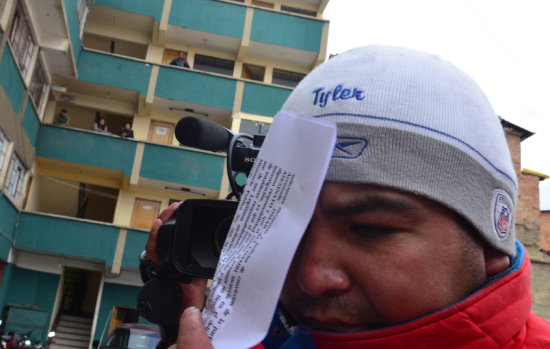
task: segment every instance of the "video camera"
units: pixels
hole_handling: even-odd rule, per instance
[[[244,185],[239,185],[236,178],[238,174],[249,175],[265,136],[261,135],[236,134],[229,130],[214,123],[188,115],[179,121],[175,130],[176,137],[182,145],[216,152],[223,151],[227,152],[226,170],[232,191],[225,200],[191,199],[184,201],[178,208],[170,219],[159,228],[157,239],[157,254],[162,264],[160,267],[148,260],[144,252],[140,257],[140,274],[144,284],[138,296],[138,311],[147,320],[160,325],[162,339],[156,349],[166,348],[176,342],[179,316],[182,310],[182,292],[177,282],[187,283],[197,278],[213,278],[223,245],[237,208],[238,202],[244,189]]]

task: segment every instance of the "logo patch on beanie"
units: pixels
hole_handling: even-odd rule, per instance
[[[494,193],[492,205],[493,208],[492,213],[492,219],[494,231],[500,240],[505,240],[509,235],[513,219],[514,209],[511,197],[504,190],[496,189]]]
[[[362,153],[368,144],[368,141],[365,139],[353,137],[337,137],[337,139],[332,157],[333,158],[338,158],[353,159],[359,157]]]

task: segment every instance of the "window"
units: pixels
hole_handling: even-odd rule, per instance
[[[273,3],[269,3],[264,1],[256,0],[252,0],[252,5],[253,5],[261,7],[273,9],[274,8],[274,4]]]
[[[9,42],[14,53],[17,62],[23,76],[25,76],[28,70],[35,45],[30,29],[23,12],[21,5],[18,5],[16,9],[9,37]]]
[[[36,108],[39,109],[46,90],[48,84],[44,70],[40,62],[37,62],[33,78],[31,82],[30,89],[30,95],[33,102]]]
[[[282,11],[284,11],[299,14],[309,16],[316,17],[317,13],[314,11],[298,8],[293,7],[289,6],[282,5],[281,8]]]
[[[9,143],[4,133],[0,129],[0,173],[1,173],[4,163],[8,146],[8,142]]]
[[[199,70],[232,76],[234,68],[234,61],[204,55],[196,54],[195,56],[193,68]]]
[[[4,194],[15,202],[17,206],[19,206],[21,197],[24,178],[26,174],[26,170],[21,162],[17,156],[13,153],[8,171],[7,179]]]
[[[247,79],[255,80],[258,81],[262,81],[264,80],[265,68],[263,67],[244,63],[243,66],[241,77]]]
[[[277,69],[273,69],[273,74],[272,83],[275,84],[295,87],[305,76],[305,74]]]
[[[77,9],[76,8],[79,24],[79,28],[82,28],[84,24],[85,17],[87,10],[88,5],[87,4],[87,0],[78,0]]]

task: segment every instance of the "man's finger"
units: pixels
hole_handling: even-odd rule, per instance
[[[180,287],[183,293],[183,303],[185,308],[192,306],[202,309],[204,304],[206,288],[208,279],[197,279],[188,284],[179,283]]]
[[[158,231],[161,225],[167,221],[170,218],[182,202],[178,202],[172,204],[159,215],[159,217],[154,222],[149,234],[147,242],[145,248],[147,254],[147,258],[156,264],[160,266],[160,261],[157,255],[157,241]]]
[[[195,307],[193,306],[186,309],[183,313],[180,319],[180,325],[178,334],[177,347],[179,349],[204,349],[213,348],[213,347],[206,333],[203,323],[200,311]]]

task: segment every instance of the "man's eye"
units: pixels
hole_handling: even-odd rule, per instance
[[[351,232],[352,231],[360,234],[367,237],[381,237],[389,234],[395,232],[394,228],[362,224],[352,223],[349,228]]]

